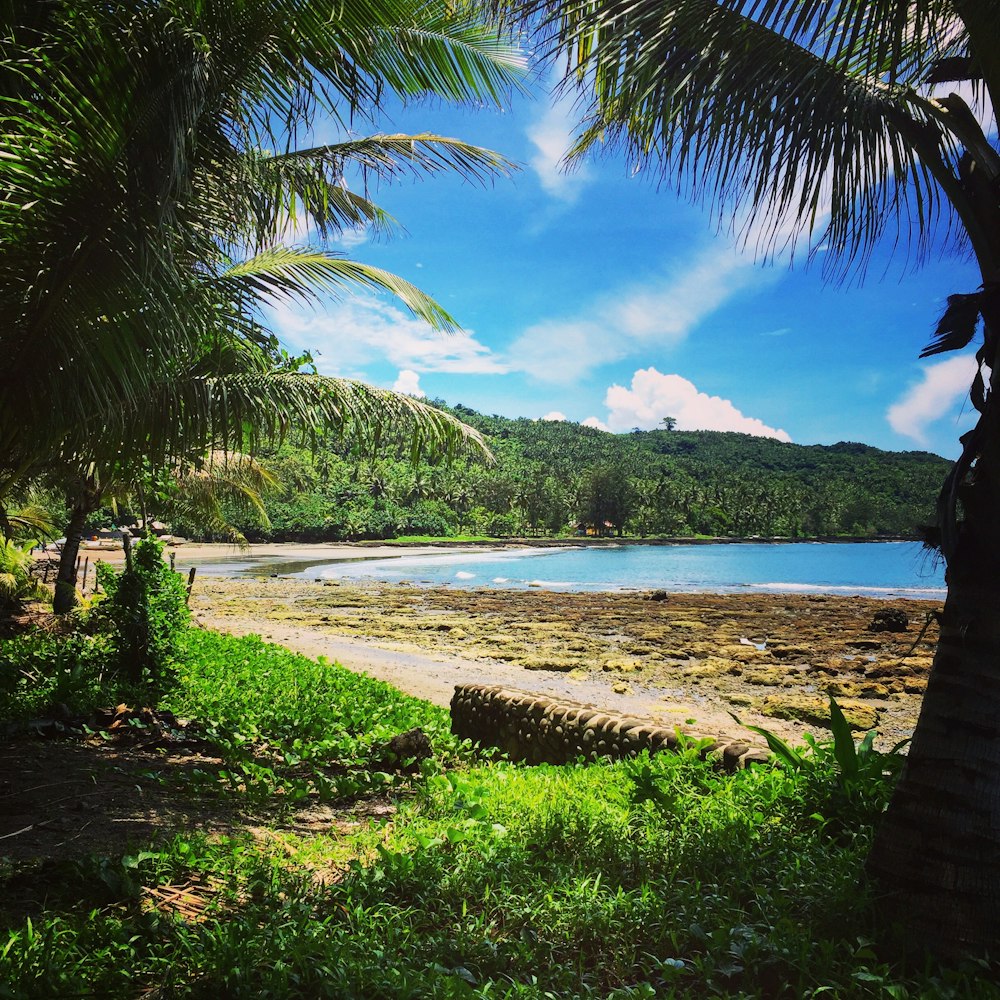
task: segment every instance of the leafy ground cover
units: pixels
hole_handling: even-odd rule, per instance
[[[835,747],[822,743],[794,753],[787,764],[723,776],[690,743],[683,753],[616,763],[531,768],[477,758],[449,734],[445,712],[377,682],[261,642],[187,629],[180,633],[157,714],[119,714],[106,729],[77,725],[72,715],[112,692],[114,656],[91,636],[47,668],[40,650],[49,637],[7,640],[2,648],[6,716],[50,707],[60,688],[49,686],[32,701],[21,683],[9,684],[13,663],[27,663],[34,679],[76,671],[75,703],[64,722],[65,738],[38,744],[19,736],[0,749],[4,765],[0,805],[20,802],[29,790],[43,808],[58,801],[40,775],[19,773],[36,755],[76,753],[82,761],[104,754],[111,771],[79,765],[96,789],[114,773],[124,802],[107,806],[113,820],[130,801],[146,820],[131,839],[102,826],[104,808],[69,818],[58,837],[3,830],[0,869],[0,997],[773,997],[1000,997],[991,968],[975,964],[950,968],[894,958],[906,929],[879,928],[862,867],[873,826],[892,785],[896,761],[875,754],[869,742],[850,755],[846,723]],[[429,756],[419,761],[385,751],[390,738],[415,726],[427,733]],[[105,838],[77,839],[73,825],[87,822]]]
[[[426,766],[397,810],[375,821],[302,833],[272,815],[269,835],[181,836],[118,853],[5,865],[5,896],[42,877],[50,887],[42,913],[8,922],[0,975],[5,997],[92,995],[225,996],[616,996],[997,996],[984,969],[902,971],[875,952],[869,893],[860,872],[871,826],[836,814],[838,776],[832,754],[821,754],[809,774],[760,768],[728,778],[717,775],[695,752],[615,764],[530,768],[470,761],[445,771],[439,761],[457,753],[439,710],[327,664],[315,663],[261,643],[192,632],[171,703],[177,711],[200,712],[229,769],[249,746],[299,753],[306,760],[360,760],[387,734],[414,723],[429,727],[438,764]],[[233,798],[259,795],[253,783],[217,782],[212,795]],[[178,886],[187,894],[187,906],[163,904]],[[887,782],[872,781],[868,796],[884,800]],[[370,788],[353,791],[353,798],[386,793]]]

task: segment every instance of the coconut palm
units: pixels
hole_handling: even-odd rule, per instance
[[[393,221],[368,199],[368,182],[447,169],[480,180],[507,169],[506,160],[491,152],[445,137],[377,135],[300,149],[297,142],[321,113],[346,126],[376,114],[385,94],[495,103],[516,79],[520,63],[468,5],[420,0],[361,0],[347,4],[291,0],[165,0],[108,4],[87,0],[39,6],[31,0],[13,0],[4,7],[0,108],[0,304],[5,320],[0,331],[0,468],[9,484],[43,461],[69,453],[122,460],[135,440],[150,444],[128,424],[151,392],[168,393],[175,369],[211,356],[212,344],[240,339],[243,353],[271,344],[259,300],[310,285],[334,292],[359,285],[395,293],[419,316],[444,331],[455,326],[450,316],[406,281],[327,251],[275,245],[283,233],[309,224],[320,238],[363,225],[388,231]],[[187,391],[171,401],[172,410],[195,422],[208,420],[210,370],[195,394]],[[427,438],[446,423],[417,405],[408,409]],[[167,437],[181,432],[161,421]],[[346,181],[361,178],[360,194]]]
[[[637,163],[706,201],[764,255],[795,244],[830,248],[826,259],[840,274],[863,269],[876,245],[887,240],[921,255],[944,241],[975,258],[982,282],[978,289],[957,290],[922,356],[965,348],[982,332],[971,399],[980,417],[941,493],[934,537],[946,561],[948,590],[935,662],[904,773],[868,863],[896,913],[904,915],[914,940],[942,950],[1000,946],[1000,689],[1000,519],[1000,410],[996,402],[1000,337],[1000,160],[995,133],[980,124],[1000,95],[1000,6],[990,0],[590,0],[527,0],[520,13],[539,28],[542,49],[564,60],[567,87],[578,86],[585,114],[571,157],[600,148],[622,150]]]
[[[60,606],[72,601],[75,560],[71,558],[87,515],[110,489],[127,488],[150,467],[189,466],[212,448],[248,450],[295,430],[305,436],[331,431],[377,442],[389,423],[414,449],[482,443],[458,422],[425,405],[354,383],[297,371],[283,360],[260,307],[270,301],[360,287],[390,291],[422,318],[443,331],[455,328],[452,318],[406,280],[322,249],[279,245],[282,234],[307,227],[321,239],[361,225],[388,232],[394,223],[367,195],[371,181],[450,170],[480,181],[509,168],[502,156],[434,134],[349,136],[339,143],[299,148],[297,142],[320,112],[343,124],[374,115],[388,91],[407,98],[431,95],[457,101],[498,101],[516,79],[520,63],[468,4],[406,0],[363,0],[349,5],[298,0],[246,0],[52,4],[41,15],[33,3],[13,0],[3,23],[0,165],[0,305],[5,317],[0,342],[7,362],[0,374],[0,495],[34,471],[55,468],[69,485],[71,516],[57,597]],[[360,176],[360,194],[347,182]]]

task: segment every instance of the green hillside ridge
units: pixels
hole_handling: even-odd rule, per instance
[[[488,416],[461,405],[450,407],[436,400],[437,406],[460,417],[482,433],[497,460],[492,466],[464,459],[412,462],[404,450],[383,444],[379,458],[364,458],[356,441],[321,442],[315,453],[286,446],[262,458],[283,483],[283,489],[265,500],[270,526],[250,524],[233,512],[233,520],[251,540],[332,541],[427,536],[539,537],[593,533],[622,537],[916,537],[931,517],[934,500],[950,464],[928,452],[887,452],[863,444],[801,445],[732,432],[657,430],[614,434],[574,423]],[[197,525],[175,524],[177,531],[199,537]]]

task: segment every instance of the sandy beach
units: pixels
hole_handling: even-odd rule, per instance
[[[173,554],[177,567],[200,566],[208,564],[310,562],[379,558],[407,555],[435,554],[444,551],[481,551],[484,546],[477,546],[446,543],[431,545],[408,545],[372,543],[305,543],[291,542],[257,543],[246,549],[227,543],[186,542],[176,545],[166,544],[166,554]],[[90,559],[92,563],[99,560],[118,565],[125,560],[121,543],[86,540],[81,547],[81,555]],[[486,548],[510,548],[502,542]],[[57,554],[50,550],[49,557],[55,559]]]
[[[643,593],[560,593],[544,591],[463,590],[459,588],[239,576],[213,576],[210,571],[199,574],[191,601],[196,617],[204,626],[240,634],[254,633],[312,656],[322,655],[446,706],[457,683],[498,683],[632,713],[700,733],[738,733],[732,714],[795,739],[808,732],[821,733],[827,695],[834,694],[857,729],[878,728],[883,746],[908,737],[913,730],[937,635],[937,625],[927,617],[938,604],[922,601],[889,602],[858,597],[767,594],[743,595],[671,594],[658,601]],[[255,545],[252,555],[280,562],[418,554],[424,547]],[[185,546],[178,550],[177,566],[219,564],[241,554],[230,546]],[[892,608],[906,612],[910,625],[904,632],[872,631],[874,613]]]

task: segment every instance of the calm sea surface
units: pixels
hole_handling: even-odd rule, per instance
[[[343,562],[268,567],[270,572],[308,579],[362,579],[432,585],[518,589],[533,587],[557,590],[591,591],[664,589],[670,591],[753,592],[804,592],[935,599],[944,597],[943,568],[915,542],[862,543],[728,544],[517,549],[478,553],[448,553]]]

